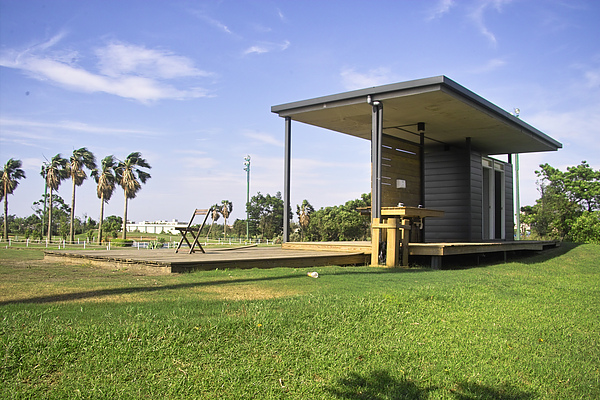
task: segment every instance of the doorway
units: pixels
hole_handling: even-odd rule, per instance
[[[483,213],[483,229],[482,236],[484,240],[503,240],[506,238],[505,219],[505,176],[503,163],[489,158],[482,158],[483,174],[483,205],[482,209]]]

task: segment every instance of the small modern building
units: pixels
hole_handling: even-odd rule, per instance
[[[178,222],[176,219],[171,221],[156,221],[152,222],[148,221],[134,222],[127,222],[127,231],[132,232],[149,233],[154,234],[167,233],[175,235],[179,234],[178,227],[183,227],[187,226],[187,223]]]
[[[562,147],[560,143],[506,111],[444,76],[434,77],[369,88],[273,106],[271,110],[285,119],[284,208],[286,213],[290,206],[292,121],[308,124],[362,138],[370,142],[372,164],[372,218],[381,218],[381,207],[394,207],[400,204],[444,211],[444,218],[428,218],[418,240],[426,242],[476,242],[496,240],[514,240],[513,161],[515,154],[558,150]],[[289,236],[289,214],[284,219],[284,242]],[[502,155],[508,162],[498,160],[497,155]]]

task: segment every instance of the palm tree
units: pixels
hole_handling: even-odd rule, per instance
[[[94,169],[91,174],[97,184],[97,195],[100,200],[101,198],[101,206],[98,230],[98,244],[101,244],[102,238],[102,227],[104,211],[104,202],[108,203],[111,197],[114,192],[116,179],[114,172],[116,165],[116,161],[113,155],[110,155],[101,160],[101,170]]]
[[[3,237],[6,241],[8,237],[8,195],[13,193],[18,185],[18,180],[25,178],[25,173],[21,168],[22,164],[21,160],[16,160],[11,158],[7,161],[2,170],[0,170],[0,180],[1,184],[0,189],[0,194],[3,201],[4,199],[4,224]]]
[[[297,205],[297,213],[299,220],[299,224],[301,228],[301,234],[302,232],[301,240],[302,242],[304,234],[309,225],[310,221],[310,216],[314,211],[313,207],[305,198],[301,205]]]
[[[81,186],[83,182],[87,177],[83,167],[93,170],[96,168],[95,156],[86,147],[74,150],[67,165],[67,171],[72,181],[72,197],[71,202],[70,227],[69,242],[74,243],[74,226],[75,204],[75,200],[76,186]]]
[[[224,237],[226,237],[227,220],[233,208],[233,203],[228,200],[222,200],[221,205],[221,209],[220,211],[224,218]]]
[[[47,241],[51,243],[52,237],[52,191],[58,189],[62,181],[68,177],[67,166],[69,160],[62,158],[61,154],[56,154],[49,163],[46,163],[42,168],[41,174],[44,176],[47,185],[50,190],[48,201],[48,224]]]
[[[220,215],[221,206],[218,204],[216,204],[211,207],[211,214],[212,222],[207,234],[207,241],[209,237],[209,236],[216,221],[219,219]]]
[[[145,184],[147,180],[151,178],[150,174],[142,169],[140,168],[145,168],[150,169],[151,167],[145,159],[143,159],[140,152],[132,152],[125,160],[118,163],[115,169],[115,173],[117,182],[123,189],[125,198],[122,239],[126,239],[127,212],[128,206],[128,199],[132,199],[136,197],[138,191],[141,190],[141,183]]]

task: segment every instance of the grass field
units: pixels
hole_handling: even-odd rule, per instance
[[[437,271],[427,269],[393,270],[364,267],[317,267],[318,280],[305,276],[312,269],[224,270],[165,276],[147,276],[132,272],[43,262],[40,250],[0,249],[0,336],[2,341],[0,399],[121,399],[125,398],[184,399],[591,399],[600,399],[600,245],[566,245],[513,263]]]

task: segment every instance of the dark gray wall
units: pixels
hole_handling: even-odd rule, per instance
[[[445,211],[444,218],[430,218],[426,219],[424,238],[426,242],[474,242],[481,241],[483,236],[483,217],[482,213],[483,199],[483,177],[482,154],[476,151],[451,147],[447,148],[441,146],[427,148],[425,152],[425,207]],[[506,240],[513,240],[513,177],[511,164],[505,164],[505,210]]]
[[[469,213],[469,171],[468,154],[466,150],[451,148],[446,150],[442,147],[425,149],[425,207],[445,211],[444,218],[428,218],[425,222],[425,242],[454,242],[469,241],[470,222],[468,217]]]
[[[482,241],[483,227],[483,175],[482,156],[479,152],[472,151],[470,155],[470,167],[471,179],[470,198],[470,208],[471,212],[470,219],[471,223],[470,230],[469,241],[473,242]]]

